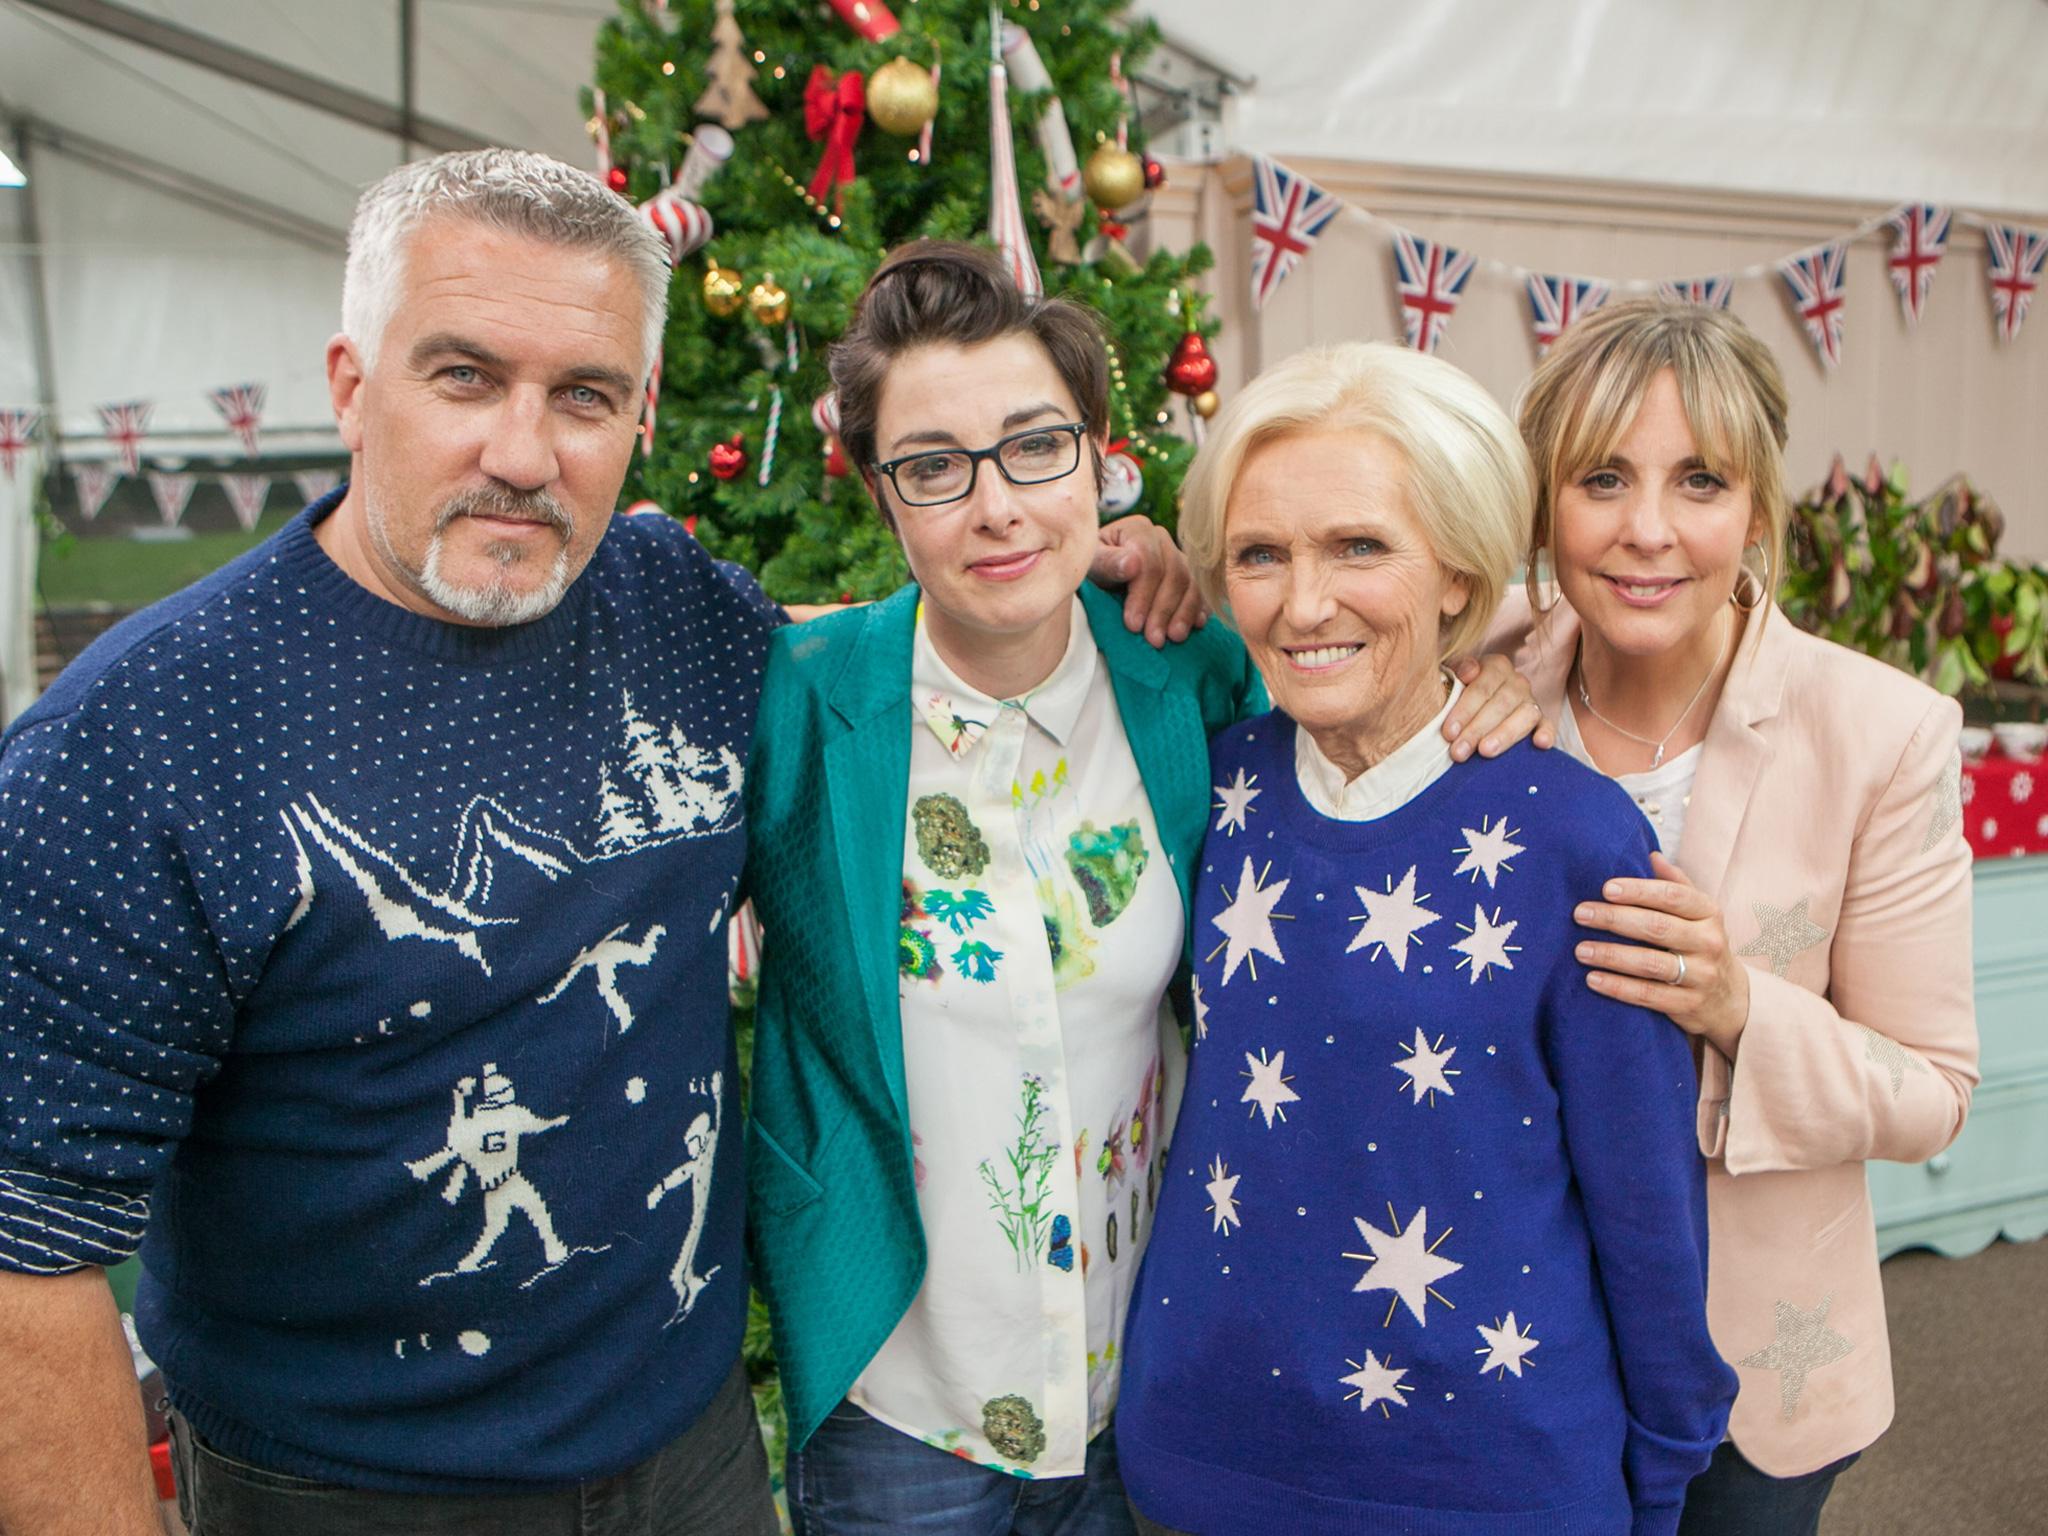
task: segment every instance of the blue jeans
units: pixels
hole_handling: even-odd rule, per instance
[[[1083,1476],[1024,1480],[962,1459],[878,1421],[848,1401],[833,1410],[801,1451],[788,1459],[787,1494],[794,1536],[895,1536],[899,1533],[929,1533],[933,1536],[1133,1536],[1117,1464],[1112,1427],[1107,1427],[1088,1445]]]
[[[1809,1473],[1787,1478],[1773,1477],[1752,1466],[1729,1441],[1717,1447],[1710,1465],[1689,1483],[1678,1536],[1816,1536],[1822,1508],[1839,1474],[1858,1458],[1859,1452]]]

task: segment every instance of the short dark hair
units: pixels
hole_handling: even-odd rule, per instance
[[[1091,440],[1106,437],[1108,422],[1108,375],[1103,327],[1093,310],[1066,298],[1029,297],[1018,289],[1002,259],[990,248],[959,242],[918,239],[893,251],[875,272],[859,300],[852,323],[830,352],[830,370],[838,399],[841,442],[853,465],[865,476],[875,463],[877,417],[883,382],[897,357],[930,343],[969,347],[1019,333],[1039,341],[1075,402]],[[1098,486],[1103,468],[1097,455]]]

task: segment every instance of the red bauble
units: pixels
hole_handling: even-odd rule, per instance
[[[746,468],[748,461],[743,434],[736,432],[730,440],[712,445],[709,454],[709,465],[712,475],[721,480],[732,480]]]
[[[827,450],[824,466],[824,473],[830,477],[843,477],[849,473],[850,465],[844,454],[842,445],[837,435],[833,434],[827,438]]]
[[[628,175],[623,167],[615,165],[606,170],[606,183],[613,192],[624,195],[628,186]]]
[[[1146,153],[1142,158],[1145,185],[1148,190],[1156,190],[1166,185],[1167,175],[1164,166],[1154,157]]]
[[[1183,396],[1194,397],[1214,388],[1218,375],[1217,364],[1207,352],[1203,337],[1198,332],[1190,331],[1177,343],[1164,372],[1164,380],[1170,390]]]

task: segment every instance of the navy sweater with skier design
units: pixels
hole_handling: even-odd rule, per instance
[[[1664,1017],[1598,997],[1574,956],[1574,908],[1611,876],[1648,874],[1649,828],[1622,790],[1561,754],[1523,748],[1449,770],[1393,814],[1365,823],[1328,820],[1308,805],[1296,781],[1293,723],[1277,712],[1226,731],[1211,746],[1221,814],[1206,839],[1195,913],[1198,1039],[1162,1180],[1161,1207],[1132,1307],[1117,1431],[1121,1468],[1135,1502],[1152,1519],[1189,1532],[1283,1531],[1358,1536],[1660,1536],[1675,1530],[1685,1488],[1719,1443],[1736,1382],[1711,1345],[1704,1316],[1706,1229],[1702,1165],[1694,1140],[1695,1074],[1685,1036]]]
[[[101,638],[6,735],[0,774],[0,1267],[41,1274],[143,1255],[137,1320],[178,1407],[225,1454],[285,1473],[372,1489],[476,1492],[589,1480],[640,1461],[693,1423],[734,1366],[744,1321],[742,1136],[725,985],[725,927],[744,857],[741,782],[768,633],[783,617],[754,584],[663,517],[617,518],[557,609],[531,624],[491,630],[433,622],[375,596],[340,571],[312,536],[339,491],[237,562]]]

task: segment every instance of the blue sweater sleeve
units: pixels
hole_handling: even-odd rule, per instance
[[[1557,1090],[1568,1152],[1588,1227],[1614,1341],[1628,1417],[1624,1469],[1634,1511],[1633,1536],[1667,1536],[1676,1531],[1687,1485],[1705,1467],[1723,1436],[1737,1381],[1709,1337],[1705,1308],[1707,1239],[1704,1168],[1694,1140],[1695,1072],[1686,1036],[1663,1015],[1602,997],[1586,986],[1586,968],[1573,957],[1576,943],[1609,937],[1572,923],[1545,986],[1545,1048]],[[1618,876],[1651,878],[1647,825],[1636,825],[1623,835],[1588,838],[1572,899],[1597,899],[1602,879]]]
[[[234,1007],[221,959],[210,939],[174,786],[155,782],[115,740],[113,723],[89,711],[39,721],[11,734],[0,757],[0,1002],[0,1187],[0,1269],[50,1274],[118,1262],[136,1251],[148,1216],[148,1186],[190,1124],[194,1092],[213,1074],[232,1034]]]

